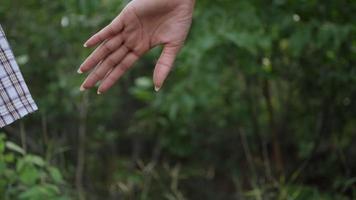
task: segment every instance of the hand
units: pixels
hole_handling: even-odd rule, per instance
[[[79,68],[78,73],[88,72],[92,70],[81,86],[81,90],[89,89],[95,86],[97,82],[101,82],[97,92],[100,94],[107,91],[141,56],[154,47],[158,45],[164,45],[163,50],[154,70],[153,79],[156,92],[160,89],[171,69],[177,54],[182,47],[186,38],[191,25],[194,6],[194,0],[132,0],[110,24],[94,35],[83,45],[86,47],[91,47],[100,44],[95,50],[83,63]]]

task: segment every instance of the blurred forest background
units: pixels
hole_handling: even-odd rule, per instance
[[[341,200],[356,199],[356,1],[349,0],[197,0],[192,31],[164,88],[158,93],[154,92],[151,79],[154,65],[160,51],[159,47],[146,56],[109,92],[99,97],[94,91],[81,93],[78,88],[85,77],[75,72],[90,51],[82,47],[83,42],[92,34],[111,21],[129,1],[117,0],[0,0],[0,21],[12,46],[29,87],[40,109],[25,119],[3,129],[0,138],[0,199],[11,200],[65,200],[74,199],[112,200],[125,199],[156,200],[160,199],[173,200],[232,200],[237,199],[278,200]]]

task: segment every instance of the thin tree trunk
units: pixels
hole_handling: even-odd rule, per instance
[[[278,133],[276,127],[275,119],[274,110],[271,98],[269,81],[266,78],[263,83],[263,93],[265,100],[269,117],[269,125],[270,133],[272,137],[272,141],[273,157],[276,163],[276,169],[278,174],[283,173],[283,163],[280,146]]]
[[[27,135],[23,131],[21,136],[21,130],[18,130],[10,126],[7,126],[2,129],[4,129],[6,133],[8,133],[15,138],[20,141],[22,146],[26,146],[27,149],[29,149],[34,152],[41,152],[41,148],[40,150],[38,143],[34,140],[30,138],[24,137]],[[24,142],[27,144],[22,144]]]
[[[83,177],[85,162],[85,151],[86,145],[85,147],[86,139],[86,123],[87,115],[88,99],[88,95],[84,94],[81,102],[79,106],[78,105],[79,111],[79,115],[78,136],[78,144],[77,161],[76,174],[76,178],[75,183],[76,181],[76,187],[78,194],[78,199],[81,200],[85,200],[85,197],[83,183]]]
[[[254,132],[257,136],[260,142],[260,149],[265,169],[265,173],[268,180],[273,180],[273,178],[271,170],[270,161],[268,152],[267,143],[265,136],[262,136],[260,131],[260,127],[258,119],[258,110],[257,112],[258,103],[256,103],[255,98],[256,96],[255,91],[251,83],[251,81],[248,76],[245,78],[246,88],[246,93],[247,103],[249,111],[251,114],[251,121],[253,126],[253,130]]]
[[[255,167],[253,159],[246,135],[245,131],[241,128],[239,128],[238,131],[239,132],[241,141],[245,156],[246,156],[247,163],[251,171],[252,175],[252,179],[251,184],[254,190],[259,188],[259,185],[257,175],[256,167]],[[262,198],[261,194],[260,194],[256,196],[256,199],[258,200],[262,200]]]
[[[46,113],[42,113],[41,119],[42,125],[42,127],[43,141],[46,148],[48,144],[48,128],[47,117]]]
[[[27,148],[26,133],[24,123],[23,121],[20,121],[20,131],[21,141],[22,147],[25,152],[27,152]]]

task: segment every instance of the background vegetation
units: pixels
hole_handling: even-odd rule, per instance
[[[196,200],[263,199],[298,200],[321,199],[356,199],[356,10],[356,3],[352,0],[198,0],[192,30],[186,46],[176,62],[176,67],[163,89],[158,93],[154,93],[151,76],[160,48],[149,54],[108,93],[98,97],[94,91],[79,93],[79,86],[84,77],[76,74],[77,67],[90,52],[82,47],[82,43],[93,33],[109,22],[128,1],[112,0],[0,0],[0,20],[6,32],[31,91],[40,108],[38,112],[4,129],[0,139],[0,199],[27,199],[31,200],[52,199],[139,199]]]

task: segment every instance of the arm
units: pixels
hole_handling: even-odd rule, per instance
[[[154,70],[153,81],[157,92],[162,86],[171,69],[175,59],[178,53],[183,46],[191,25],[195,0],[132,0],[111,23],[89,39],[83,46],[90,47],[100,44],[90,56],[83,62],[78,71],[80,73],[91,71],[81,87],[81,91],[87,89],[94,87],[97,82],[102,81],[98,89],[98,94],[105,92],[143,55],[151,49],[159,45],[164,45],[163,50]]]

